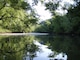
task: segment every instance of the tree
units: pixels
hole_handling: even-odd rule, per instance
[[[80,9],[80,1],[77,0],[74,0],[76,4],[74,4],[72,5],[71,3],[69,6],[67,2],[64,6],[62,6],[62,8],[63,10],[67,10],[68,11],[67,14],[61,15],[56,13],[56,9],[58,9],[58,7],[60,6],[60,4],[62,1],[59,0],[59,1],[56,2],[50,1],[44,5],[46,6],[46,9],[50,10],[52,14],[53,17],[49,21],[50,24],[49,25],[48,24],[45,25],[45,23],[44,22],[42,27],[44,26],[44,28],[42,28],[39,30],[43,29],[48,32],[49,31],[49,32],[53,32],[53,33],[80,34],[80,14],[79,14],[80,13],[80,10],[79,9]],[[48,25],[48,28],[47,25]],[[54,1],[55,1],[55,0]],[[45,29],[44,28],[45,28]],[[52,29],[52,30],[51,30]]]
[[[31,25],[36,23],[37,19],[37,18],[34,17],[27,12],[27,11],[31,9],[30,5],[28,4],[30,3],[28,3],[23,0],[1,0],[0,3],[0,24],[2,28],[10,30],[13,32],[23,32],[24,31],[25,32],[26,31],[27,33],[26,29],[31,27]]]
[[[75,33],[80,34],[80,9],[79,11],[80,7],[80,2],[77,2],[76,6],[73,8],[69,9],[67,15],[70,21],[71,21],[72,27],[72,33]]]

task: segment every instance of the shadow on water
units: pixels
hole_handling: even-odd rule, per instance
[[[62,52],[67,54],[68,58],[68,60],[80,60],[80,47],[79,49],[80,45],[80,37],[78,36],[68,36],[60,35],[56,35],[54,36],[37,36],[38,39],[41,43],[49,46],[48,49],[49,47],[52,51],[56,51],[57,53],[61,53]],[[53,57],[54,57],[54,55],[50,56]]]
[[[55,53],[53,54],[49,54],[49,59],[46,60],[50,60],[50,58],[54,58],[58,55],[60,55],[60,52],[63,56],[64,58],[64,54],[66,54],[68,58],[68,60],[80,60],[80,47],[79,49],[80,45],[80,37],[78,36],[67,36],[57,35],[53,36],[47,35],[43,35],[41,36],[0,36],[0,60],[35,60],[37,59],[33,59],[37,57],[36,52],[39,51],[40,51],[39,46],[35,45],[33,41],[36,40],[40,42],[38,43],[43,44],[40,46],[44,46],[44,45],[48,46],[48,49],[46,50],[50,50],[49,49],[53,52]],[[38,59],[36,60],[41,60],[39,59]],[[53,60],[58,60],[56,59],[55,59]],[[44,56],[43,58],[45,58]]]

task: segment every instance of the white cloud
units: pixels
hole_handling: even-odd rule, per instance
[[[47,8],[42,4],[39,2],[37,6],[35,6],[33,7],[37,10],[36,11],[40,16],[40,21],[45,20],[51,18],[51,15],[49,11],[44,9]]]

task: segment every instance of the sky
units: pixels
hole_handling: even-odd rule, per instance
[[[46,7],[42,4],[40,2],[35,6],[33,6],[33,8],[34,8],[36,13],[38,13],[40,21],[39,19],[39,22],[44,21],[47,19],[50,19],[51,18],[51,14],[49,10],[45,10]],[[32,0],[29,0],[29,2],[31,5],[32,6]],[[47,3],[47,0],[46,1]]]
[[[36,13],[38,13],[39,16],[40,14],[39,20],[40,18],[39,22],[44,21],[47,19],[50,19],[51,18],[51,14],[49,10],[45,10],[46,7],[42,4],[40,2],[35,6],[32,7],[34,8]],[[61,8],[63,7],[60,7],[55,11],[61,14],[63,14],[67,13],[67,10],[62,10]],[[75,3],[71,0],[64,0],[59,4],[62,6],[64,6],[65,2],[72,4]],[[29,3],[32,4],[32,0],[29,0]],[[48,0],[45,0],[45,2],[48,2]],[[49,0],[51,1],[53,0]]]
[[[51,18],[51,14],[49,10],[45,10],[46,7],[39,2],[37,6],[35,6],[33,7],[37,10],[36,11],[40,16],[40,21],[41,21]]]

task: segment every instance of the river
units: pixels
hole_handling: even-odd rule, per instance
[[[68,36],[62,35],[49,35],[46,33],[41,33],[43,34],[39,33],[35,34],[37,33],[25,33],[27,34],[23,33],[17,34],[18,33],[9,34],[11,33],[6,33],[4,34],[0,34],[0,60],[80,60],[80,47],[79,49],[80,45],[80,37],[78,36],[70,36],[66,35]]]

